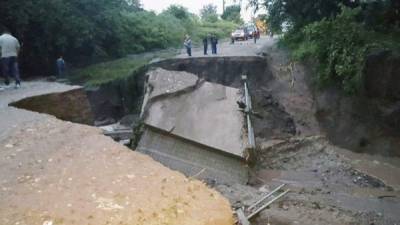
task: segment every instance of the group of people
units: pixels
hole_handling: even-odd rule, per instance
[[[218,39],[215,34],[214,36],[210,34],[203,38],[203,41],[204,55],[208,55],[208,43],[212,44],[211,45],[212,54],[217,54],[217,49]]]
[[[21,86],[21,82],[18,61],[18,57],[20,50],[21,46],[19,41],[6,29],[1,36],[0,34],[1,61],[1,65],[2,71],[1,71],[4,78],[4,82],[6,86],[10,85],[10,77],[13,77],[15,80],[15,88],[19,88]],[[56,61],[56,65],[57,69],[58,77],[63,77],[65,70],[65,61],[61,55]]]
[[[207,36],[203,38],[202,42],[203,42],[204,55],[208,55],[208,48],[210,42],[212,53],[213,54],[217,54],[217,50],[218,40],[217,36],[215,35],[208,34]],[[190,36],[188,35],[185,36],[184,44],[187,53],[189,57],[192,56],[192,41]]]

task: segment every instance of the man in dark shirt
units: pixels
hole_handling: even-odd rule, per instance
[[[209,35],[208,35],[204,37],[203,42],[204,51],[204,55],[207,55],[208,47],[208,43]]]
[[[217,49],[218,39],[216,35],[213,35],[211,38],[212,54],[217,54]]]

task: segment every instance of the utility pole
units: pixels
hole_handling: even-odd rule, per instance
[[[226,2],[225,0],[222,0],[222,11],[224,15],[225,10],[225,6]]]

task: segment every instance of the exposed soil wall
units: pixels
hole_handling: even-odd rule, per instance
[[[86,88],[87,92],[88,98],[94,113],[94,117],[95,121],[116,121],[128,114],[139,114],[144,93],[144,76],[148,68],[145,66],[140,69],[127,78],[117,80],[107,83],[95,88]]]
[[[364,74],[364,86],[361,94],[357,96],[347,96],[337,89],[333,88],[315,91],[315,99],[317,107],[317,117],[320,123],[321,128],[325,131],[331,141],[335,144],[354,151],[391,156],[400,156],[400,80],[398,76],[400,73],[400,57],[386,51],[375,53],[369,56],[366,62]]]
[[[195,74],[207,81],[237,88],[242,88],[242,82],[241,75],[247,75],[251,86],[258,87],[266,84],[269,80],[273,79],[271,72],[270,73],[266,59],[262,57],[252,56],[254,57],[215,57],[211,58],[207,57],[201,58],[169,59],[151,65],[155,67],[160,67],[167,70],[184,71]]]
[[[82,88],[60,93],[55,93],[31,97],[21,100],[11,104],[10,105],[15,107],[52,115],[62,120],[69,121],[77,123],[92,125],[94,121],[94,116],[92,112],[86,93]]]

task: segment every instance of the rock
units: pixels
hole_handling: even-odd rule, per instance
[[[313,202],[312,204],[312,208],[315,209],[321,209],[321,207],[319,203],[317,202]]]

